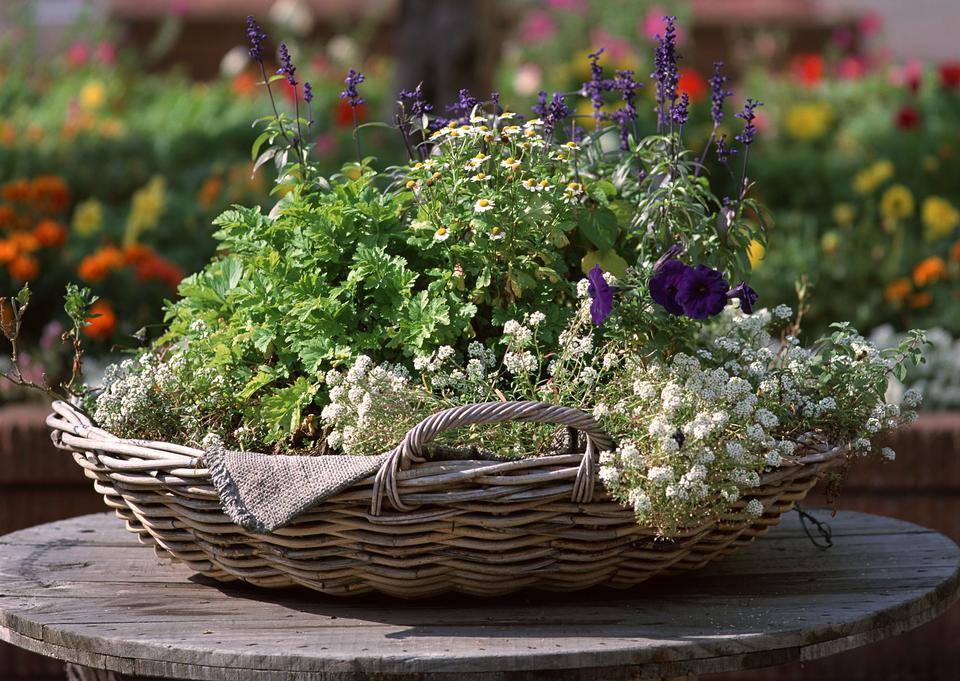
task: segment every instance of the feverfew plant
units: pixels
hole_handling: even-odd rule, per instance
[[[749,245],[765,242],[765,212],[750,194],[749,157],[759,102],[748,99],[736,117],[743,125],[732,141],[719,132],[728,91],[719,65],[712,81],[714,132],[706,149],[695,155],[683,145],[688,103],[678,92],[674,19],[668,17],[657,47],[653,78],[658,134],[641,139],[636,134],[640,83],[631,71],[604,72],[602,49],[589,55],[590,77],[578,93],[540,93],[530,115],[510,109],[495,92],[482,100],[464,90],[443,117],[424,99],[422,87],[400,93],[395,126],[409,153],[409,163],[377,171],[374,160],[360,157],[362,125],[355,126],[359,160],[328,179],[319,176],[308,160],[309,87],[290,118],[276,112],[254,150],[278,165],[282,199],[267,213],[237,206],[216,220],[222,255],[180,285],[181,299],[168,308],[169,331],[149,351],[109,372],[102,392],[89,406],[97,421],[119,435],[171,439],[201,445],[215,439],[235,448],[314,453],[375,454],[395,447],[410,427],[443,407],[486,401],[529,399],[589,410],[619,445],[600,455],[600,477],[613,498],[633,507],[639,521],[670,535],[736,508],[758,516],[764,507],[749,494],[764,473],[792,463],[810,442],[849,443],[857,453],[871,452],[873,438],[913,417],[914,394],[901,406],[883,402],[887,377],[920,360],[921,334],[912,334],[892,350],[879,351],[844,323],[806,348],[799,341],[804,299],[797,308],[758,309],[759,295],[747,282]],[[555,427],[505,424],[446,434],[438,446],[457,448],[458,455],[513,457],[545,455],[576,445]],[[738,189],[732,197],[714,195],[703,163],[713,153]],[[363,75],[351,70],[341,96],[350,107],[362,102]],[[299,72],[282,50],[280,77],[298,94]],[[251,52],[256,60],[264,35],[251,19]],[[590,103],[586,121],[572,115],[578,97]]]

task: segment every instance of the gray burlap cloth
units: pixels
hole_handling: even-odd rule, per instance
[[[220,447],[206,450],[205,460],[225,511],[236,524],[255,532],[266,533],[286,525],[299,515],[358,481],[375,474],[389,454],[366,456],[335,455],[319,456],[271,455],[259,453],[230,451]]]

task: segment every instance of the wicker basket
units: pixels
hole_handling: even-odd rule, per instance
[[[263,587],[303,586],[329,594],[346,595],[377,591],[409,599],[454,591],[490,597],[527,588],[567,592],[601,584],[624,589],[657,575],[698,568],[762,535],[807,494],[826,470],[842,462],[846,449],[805,437],[794,458],[761,479],[724,517],[689,529],[669,540],[658,539],[654,530],[637,525],[632,510],[612,501],[595,479],[596,455],[613,444],[591,416],[580,410],[534,402],[497,402],[453,408],[429,417],[409,432],[377,475],[353,485],[282,528],[268,534],[254,534],[233,523],[224,512],[200,450],[168,443],[120,439],[96,427],[88,418],[66,403],[56,402],[47,421],[57,447],[71,452],[106,502],[142,540],[205,575],[221,581],[241,580]],[[424,461],[426,443],[442,431],[467,425],[505,421],[552,423],[575,429],[585,436],[567,438],[570,443],[584,442],[583,451],[514,461],[468,460]],[[760,499],[764,515],[749,520],[740,512],[748,499]],[[381,508],[385,496],[393,509]]]

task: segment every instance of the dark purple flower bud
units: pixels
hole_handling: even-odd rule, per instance
[[[723,119],[723,104],[725,99],[734,93],[723,88],[729,77],[722,74],[721,70],[724,65],[724,62],[714,62],[714,73],[709,82],[711,89],[711,116],[715,126],[719,126]]]
[[[603,97],[603,92],[610,90],[612,86],[612,82],[603,78],[603,69],[599,64],[599,59],[604,52],[606,48],[600,48],[595,52],[588,55],[590,61],[591,79],[583,84],[581,91],[582,95],[591,99],[593,110],[593,116],[596,122],[597,126],[604,117],[602,110],[604,104]]]
[[[685,315],[694,319],[705,319],[721,312],[726,305],[729,288],[729,284],[720,272],[700,263],[697,267],[689,268],[684,273],[677,287],[676,300]]]
[[[537,102],[531,109],[539,119],[545,117],[547,112],[547,101],[548,93],[542,89],[538,94]]]
[[[613,302],[613,291],[604,279],[603,272],[599,265],[595,265],[588,273],[588,293],[592,300],[590,311],[592,321],[596,326],[600,326],[612,312]]]
[[[679,448],[683,448],[682,447],[685,441],[686,437],[682,430],[678,427],[672,437],[676,442]]]
[[[727,294],[727,298],[737,298],[740,302],[740,309],[745,313],[749,315],[754,311],[756,303],[760,295],[742,280],[739,285],[732,289]]]
[[[582,141],[585,133],[584,129],[578,126],[573,125],[571,131],[571,138],[574,142],[578,143]]]
[[[308,104],[313,100],[314,96],[312,91],[312,87],[309,81],[304,81],[304,92],[303,97],[304,101]]]
[[[347,100],[350,106],[355,108],[364,103],[364,99],[360,97],[357,87],[359,84],[365,81],[365,76],[361,73],[351,68],[348,72],[344,82],[348,87],[339,94],[340,98]]]
[[[448,112],[454,114],[454,118],[468,118],[471,114],[474,108],[479,102],[467,89],[461,89],[458,94],[458,101],[447,108]]]
[[[665,27],[664,36],[656,35],[657,47],[655,53],[655,71],[651,76],[656,82],[656,101],[658,117],[658,126],[668,123],[669,119],[670,109],[677,97],[677,85],[679,79],[677,61],[675,16],[664,16]]]
[[[288,82],[291,86],[296,86],[297,82],[294,76],[296,69],[292,62],[288,49],[285,43],[281,43],[279,47],[280,67],[277,71],[277,74],[285,75]]]
[[[675,105],[670,107],[670,118],[672,122],[678,125],[682,125],[686,123],[688,118],[688,114],[689,98],[687,92],[683,92],[680,96],[680,101]]]
[[[655,263],[652,272],[657,273],[664,264],[669,260],[673,260],[683,253],[685,249],[683,245],[679,243],[674,243],[661,255]]]
[[[262,46],[267,37],[252,15],[248,15],[247,20],[247,34],[250,45],[249,54],[252,59],[259,62],[263,59],[263,50]]]
[[[421,116],[433,110],[432,104],[426,102],[422,88],[422,83],[419,83],[413,91],[403,90],[399,93],[400,103],[403,108],[411,114],[415,116]]]
[[[544,132],[548,138],[554,131],[571,112],[565,101],[565,97],[559,93],[554,93],[552,100],[547,108],[546,113],[543,119],[544,125]]]
[[[745,146],[749,146],[752,142],[756,134],[757,130],[753,123],[756,115],[754,110],[758,107],[763,105],[763,103],[748,97],[745,103],[743,111],[734,115],[744,121],[744,128],[742,132],[734,138]]]
[[[716,141],[715,147],[717,159],[720,163],[725,164],[728,162],[729,156],[736,154],[737,150],[727,145],[726,142],[727,137],[726,134],[722,134]]]
[[[684,275],[690,268],[679,260],[669,259],[658,263],[648,283],[648,290],[653,300],[672,314],[679,315],[683,314],[683,309],[677,300],[677,292]]]
[[[501,110],[500,103],[500,92],[491,92],[491,104],[492,112],[495,116],[499,114]]]

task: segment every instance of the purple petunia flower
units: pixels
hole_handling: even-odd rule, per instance
[[[339,94],[340,98],[347,100],[351,107],[355,108],[366,102],[360,96],[356,86],[365,81],[365,76],[361,73],[351,68],[348,72],[344,82],[348,87]]]
[[[745,282],[741,281],[739,285],[732,289],[727,294],[727,298],[737,298],[740,302],[740,309],[745,313],[749,315],[754,311],[754,307],[760,295]]]
[[[726,305],[729,288],[729,284],[720,272],[700,263],[697,267],[689,268],[684,273],[677,287],[676,301],[681,307],[685,315],[694,319],[703,319],[720,313]]]
[[[714,62],[714,73],[709,82],[711,89],[711,117],[715,126],[719,126],[722,122],[724,116],[723,109],[723,104],[725,99],[734,93],[723,88],[729,77],[722,74],[721,70],[724,65],[722,61]]]
[[[285,75],[288,82],[291,86],[295,86],[298,84],[294,76],[296,68],[292,63],[291,57],[288,49],[285,43],[281,43],[279,47],[280,62],[281,66],[277,71],[277,74]]]
[[[252,15],[248,15],[247,20],[247,35],[250,43],[249,54],[252,59],[258,62],[262,61],[263,55],[263,50],[262,46],[267,37]]]
[[[611,313],[613,306],[613,291],[604,279],[603,271],[599,265],[595,265],[588,273],[588,293],[592,300],[590,311],[592,321],[596,326],[600,326]]]
[[[690,269],[687,265],[676,259],[668,259],[658,263],[648,283],[648,289],[652,299],[672,314],[679,315],[683,314],[684,310],[677,300],[678,289],[685,273]]]

